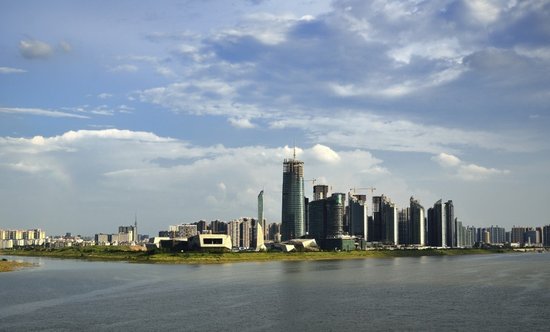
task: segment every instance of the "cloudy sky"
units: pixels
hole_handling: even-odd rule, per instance
[[[361,1],[294,1],[27,1],[5,0],[0,5],[0,228],[44,228],[48,234],[114,232],[119,225],[132,223],[136,213],[143,233],[153,234],[171,224],[216,219],[227,220],[256,214],[256,195],[264,188],[267,221],[280,221],[282,160],[291,156],[294,143],[299,157],[305,162],[305,177],[332,186],[333,192],[347,192],[352,188],[376,187],[375,194],[387,194],[400,207],[406,207],[412,194],[427,208],[440,198],[454,201],[457,216],[467,225],[482,226],[542,225],[550,222],[545,206],[550,198],[550,8],[548,1]],[[306,191],[311,194],[311,182],[306,182]]]

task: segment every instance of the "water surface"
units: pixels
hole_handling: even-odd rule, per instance
[[[240,331],[273,330],[339,331],[346,330],[473,330],[477,331],[550,330],[550,254],[498,254],[490,255],[435,257],[417,257],[328,261],[242,263],[215,265],[159,265],[116,262],[92,262],[43,258],[21,258],[40,264],[35,268],[0,274],[0,330],[18,331],[133,330],[217,330]]]

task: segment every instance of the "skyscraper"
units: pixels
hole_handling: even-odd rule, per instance
[[[263,205],[263,189],[258,196],[258,219],[253,222],[253,229],[252,227],[253,235],[253,246],[256,251],[266,250],[264,242],[264,228]]]
[[[410,210],[409,214],[410,222],[409,228],[410,244],[414,244],[424,246],[426,243],[425,235],[426,233],[424,207],[416,200],[411,195],[410,202]]]
[[[380,241],[385,243],[398,244],[398,212],[396,207],[387,196],[382,195],[373,197],[373,237],[368,241]]]
[[[345,204],[345,194],[341,193],[333,193],[330,197],[322,199],[315,200],[309,203],[310,236],[321,242],[326,239],[339,239],[343,237],[344,206]]]
[[[550,225],[547,225],[543,227],[543,236],[542,234],[543,245],[546,247],[550,247]]]
[[[444,218],[443,211],[442,200],[438,200],[433,207],[428,209],[428,245],[438,247],[446,247],[446,224]]]
[[[349,195],[347,215],[349,230],[350,235],[359,237],[367,241],[367,236],[368,230],[367,226],[368,216],[368,212],[366,199],[366,195],[353,195],[350,193]]]
[[[456,225],[454,213],[454,206],[452,200],[448,200],[444,205],[445,211],[446,236],[446,245],[449,247],[457,247],[457,238]]]
[[[266,229],[265,225],[264,214],[264,209],[263,205],[264,201],[263,196],[264,198],[264,192],[262,189],[258,195],[257,201],[258,209],[258,216],[257,220],[264,230]]]
[[[315,185],[313,188],[313,200],[317,200],[324,199],[328,197],[329,186],[327,185]]]
[[[284,241],[303,236],[305,233],[305,220],[304,193],[303,162],[298,160],[294,157],[293,159],[285,159],[283,165],[283,177],[282,200],[282,218],[281,216],[282,240]]]

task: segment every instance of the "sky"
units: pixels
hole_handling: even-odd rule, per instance
[[[355,192],[384,194],[403,209],[413,195],[427,209],[440,199],[453,200],[458,220],[477,227],[550,224],[546,207],[550,194],[550,3],[546,1],[479,0],[457,1],[268,0],[232,1],[31,1],[7,0],[0,2],[0,229],[41,228],[49,234],[92,234],[117,232],[118,226],[132,224],[136,215],[141,233],[153,235],[173,224],[257,216],[257,193],[265,191],[265,216],[268,222],[281,222],[282,159],[292,157],[295,145],[297,158],[304,161],[305,179],[331,186],[332,192]],[[312,181],[305,181],[306,193],[312,197]]]

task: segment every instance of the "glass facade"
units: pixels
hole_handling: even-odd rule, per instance
[[[285,159],[283,165],[283,177],[282,200],[282,215],[281,222],[282,240],[284,241],[300,237],[305,234],[305,220],[304,193],[303,162],[295,159]]]

